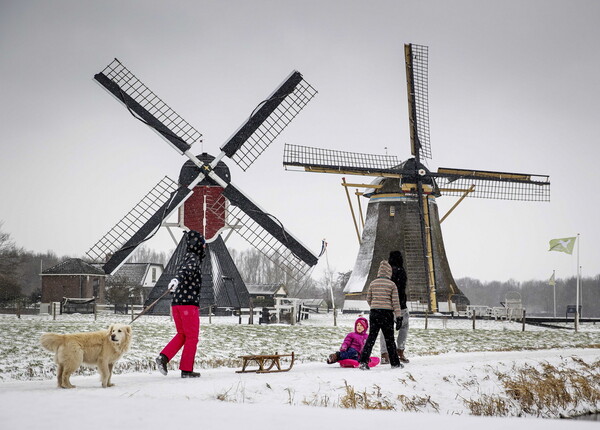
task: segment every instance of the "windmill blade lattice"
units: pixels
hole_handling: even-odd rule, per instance
[[[264,211],[248,198],[231,183],[223,192],[230,203],[228,224],[241,227],[234,229],[238,234],[273,262],[284,267],[289,274],[296,279],[302,278],[319,260],[311,252],[290,233],[286,231],[282,224]]]
[[[495,172],[461,169],[439,168],[437,174],[433,174],[443,195],[461,196],[471,185],[475,185],[474,189],[466,197],[527,201],[550,201],[550,187],[549,176],[528,174]]]
[[[202,134],[182,118],[155,94],[119,61],[115,59],[101,72],[93,77],[131,111],[135,112],[138,118],[151,127],[162,137],[182,154],[189,150],[194,143],[201,140]]]
[[[180,188],[176,182],[165,176],[123,218],[85,254],[93,261],[105,261],[107,257],[110,257],[104,268],[106,273],[114,273],[125,260],[162,222],[165,218],[182,204],[192,191],[186,188]]]
[[[233,224],[242,226],[233,230],[251,245],[258,250],[272,262],[281,266],[294,279],[299,280],[305,276],[313,267],[307,264],[299,258],[265,229],[250,217],[238,207],[232,205],[230,208],[230,219]]]
[[[246,171],[249,167],[275,139],[312,98],[316,95],[317,91],[307,82],[303,78],[299,72],[295,71],[284,82],[251,116],[233,135],[221,148],[224,153],[238,164],[242,170]]]
[[[330,173],[344,173],[362,175],[381,176],[382,173],[394,173],[394,169],[400,164],[400,160],[396,156],[390,155],[379,155],[341,151],[310,147],[286,144],[284,148],[283,164],[287,167],[301,167],[306,171]]]
[[[412,154],[416,156],[418,151],[418,158],[432,158],[430,140],[429,117],[428,86],[428,47],[422,45],[410,44],[405,46],[405,51],[409,113],[411,141],[411,148]]]

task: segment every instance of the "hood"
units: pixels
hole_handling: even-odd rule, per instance
[[[187,251],[198,255],[202,258],[204,255],[204,246],[205,242],[204,238],[200,233],[196,231],[191,230],[186,233],[186,241]]]
[[[392,273],[392,268],[388,261],[382,260],[379,267],[377,277],[380,278],[386,278],[391,279]]]
[[[392,267],[403,267],[403,259],[402,255],[400,251],[392,251],[390,253],[388,261]]]
[[[367,319],[363,317],[359,317],[355,322],[355,326],[354,327],[356,332],[356,328],[359,323],[361,323],[365,329],[363,333],[366,333],[368,329],[369,325],[368,321]]]

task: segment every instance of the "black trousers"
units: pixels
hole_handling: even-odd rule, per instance
[[[368,363],[372,350],[380,330],[382,331],[386,344],[391,366],[399,366],[400,364],[396,349],[396,345],[394,337],[394,314],[392,310],[380,309],[371,309],[369,317],[369,334],[364,347],[359,361],[362,363]]]

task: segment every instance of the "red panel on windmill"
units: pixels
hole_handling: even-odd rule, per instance
[[[222,194],[224,188],[217,186],[198,186],[194,188],[192,196],[185,201],[180,222],[188,228],[197,231],[202,232],[206,240],[210,240],[224,228],[227,211],[227,201]]]

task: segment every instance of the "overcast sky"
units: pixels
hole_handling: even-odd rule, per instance
[[[429,93],[432,158],[428,168],[449,167],[551,175],[551,203],[466,199],[442,225],[448,258],[455,278],[470,276],[484,281],[546,279],[556,270],[558,278],[575,276],[576,256],[548,251],[548,240],[581,234],[580,261],[584,277],[598,274],[600,257],[597,196],[600,117],[600,1],[484,1],[231,0],[209,1],[52,1],[0,0],[0,220],[17,244],[29,250],[81,256],[145,195],[164,174],[176,179],[185,159],[138,121],[92,80],[115,56],[176,111],[204,134],[204,142],[192,151],[217,154],[221,145],[255,108],[294,69],[320,92],[246,173],[226,158],[234,183],[262,207],[279,218],[292,233],[317,253],[324,237],[329,243],[328,260],[332,270],[351,270],[359,247],[340,176],[285,171],[281,163],[284,143],[358,152],[397,154],[401,160],[410,157],[403,44],[410,42],[429,46]],[[161,232],[148,246],[157,249],[174,248],[167,234]],[[458,199],[442,196],[437,200],[442,216]],[[367,181],[356,176],[348,182]],[[326,265],[323,259],[315,273]]]

